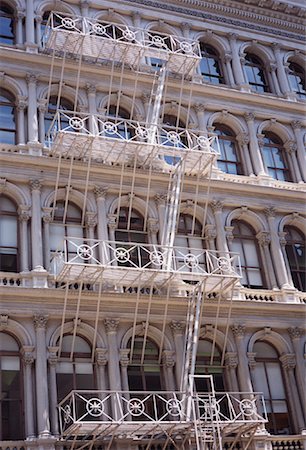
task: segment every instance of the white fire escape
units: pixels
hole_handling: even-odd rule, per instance
[[[120,92],[124,84],[125,73],[134,74],[135,93],[141,76],[146,78],[151,86],[151,114],[143,121],[125,119],[113,114],[90,114],[58,109],[47,135],[49,154],[58,160],[56,191],[64,184],[66,188],[65,211],[67,209],[71,184],[80,164],[86,167],[86,177],[83,189],[86,199],[93,165],[116,168],[118,172],[119,205],[123,195],[129,194],[129,224],[139,171],[145,172],[146,180],[142,187],[142,196],[148,203],[153,182],[158,175],[168,186],[165,227],[160,232],[160,244],[152,244],[78,238],[66,236],[63,249],[52,261],[57,282],[65,286],[65,300],[63,308],[62,331],[66,320],[70,285],[78,284],[79,291],[75,312],[75,339],[82,301],[82,287],[89,284],[96,287],[98,317],[103,292],[120,292],[135,287],[133,342],[137,323],[142,322],[146,333],[150,322],[150,309],[155,300],[154,291],[164,298],[163,331],[168,320],[168,309],[173,297],[186,307],[185,365],[179,392],[143,392],[73,391],[59,403],[61,438],[79,449],[97,443],[103,443],[107,449],[116,441],[138,442],[148,449],[152,443],[161,441],[164,449],[169,444],[181,449],[222,450],[222,437],[235,436],[234,444],[243,435],[249,437],[248,447],[256,430],[267,420],[262,395],[253,393],[222,393],[214,391],[212,375],[207,377],[208,392],[198,393],[195,388],[195,367],[199,329],[209,295],[215,295],[217,328],[221,299],[227,297],[229,304],[226,328],[228,332],[234,285],[241,276],[239,258],[237,254],[176,246],[175,239],[184,188],[192,179],[194,216],[204,186],[205,212],[208,204],[211,168],[218,155],[218,144],[215,137],[209,137],[200,130],[164,125],[160,119],[168,89],[169,80],[176,82],[178,99],[177,126],[182,105],[187,100],[189,112],[192,98],[192,77],[200,60],[199,43],[184,38],[58,13],[51,13],[43,38],[43,49],[51,58],[50,87],[57,70],[57,61],[61,58],[59,98],[68,64],[74,66],[77,96],[83,66],[93,65],[98,69],[109,66],[110,94],[116,89]],[[146,321],[139,312],[142,288],[148,292]],[[151,58],[162,62],[159,71],[149,69],[145,62]],[[119,93],[116,111],[121,107]],[[222,356],[224,362],[225,347]]]

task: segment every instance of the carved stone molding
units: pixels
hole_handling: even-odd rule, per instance
[[[107,223],[110,230],[115,230],[117,227],[117,215],[115,214],[108,214],[107,217],[108,221]]]
[[[225,355],[225,366],[231,369],[236,369],[236,368],[238,364],[238,356],[236,352],[227,352]]]
[[[31,181],[29,182],[31,191],[37,190],[35,191],[40,191],[42,186],[40,180],[34,179],[33,180],[29,180]]]
[[[244,337],[245,333],[246,330],[244,325],[235,325],[231,326],[231,328],[232,331],[234,336],[238,338]]]
[[[130,359],[129,357],[130,349],[120,349],[119,353],[119,357],[120,365],[123,367],[127,367],[129,365]]]
[[[222,212],[223,204],[222,202],[218,200],[215,200],[211,202],[210,205],[214,213],[221,212]]]
[[[117,331],[119,323],[120,322],[119,319],[110,318],[106,318],[104,321],[105,326],[107,333],[114,333]]]
[[[274,218],[276,215],[276,209],[272,206],[268,207],[264,209],[265,216],[269,218],[270,217]]]
[[[108,188],[104,186],[100,186],[96,185],[94,188],[94,193],[97,199],[98,198],[105,198],[108,190]]]
[[[22,358],[24,365],[32,365],[35,359],[34,354],[34,347],[30,346],[23,346],[21,350]]]
[[[148,225],[148,230],[149,232],[154,234],[158,233],[159,229],[159,222],[158,220],[153,218],[149,218],[147,221]]]
[[[185,323],[181,321],[177,321],[173,320],[169,325],[172,331],[173,335],[181,335],[184,333],[185,327]]]
[[[259,245],[263,247],[268,246],[271,242],[271,237],[269,232],[263,231],[259,231],[261,232],[257,233],[256,237],[258,240]]]
[[[97,365],[100,366],[104,366],[107,364],[108,360],[108,350],[103,348],[96,348],[95,353],[95,360]]]
[[[175,363],[175,359],[174,357],[175,353],[173,351],[169,350],[164,350],[162,354],[162,359],[163,365],[170,368],[170,367],[174,367]]]
[[[279,358],[281,362],[284,369],[287,370],[292,370],[294,369],[296,365],[296,361],[295,354],[289,353],[284,355],[283,355]]]
[[[256,353],[254,352],[247,352],[248,362],[249,367],[252,369],[254,369],[257,363],[255,357],[256,357]]]
[[[40,314],[36,314],[33,316],[33,320],[35,328],[36,329],[45,329],[48,321],[48,315]]]
[[[20,205],[18,209],[18,220],[21,222],[27,222],[30,218],[30,207],[26,205]]]
[[[158,204],[156,205],[166,205],[168,196],[167,195],[166,193],[162,194],[156,194],[154,198],[156,203]]]
[[[0,331],[1,331],[5,330],[8,326],[8,324],[9,316],[4,314],[1,314],[0,317]]]
[[[48,351],[49,353],[48,358],[48,362],[50,366],[56,366],[58,362],[58,353],[59,347],[48,347]]]
[[[97,224],[97,222],[96,213],[90,212],[86,212],[86,226],[88,227],[92,227],[94,228]]]
[[[245,118],[247,122],[253,122],[255,119],[255,114],[252,112],[246,112],[244,115]]]
[[[302,328],[296,327],[290,327],[289,329],[288,327],[288,332],[292,340],[296,339],[300,339],[303,335],[304,334],[304,330]]]

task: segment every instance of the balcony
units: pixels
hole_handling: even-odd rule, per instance
[[[93,435],[97,438],[107,439],[111,437],[115,438],[125,434],[132,439],[149,439],[158,434],[165,433],[175,438],[182,434],[194,436],[195,423],[205,429],[207,435],[212,435],[217,427],[223,436],[237,432],[246,431],[261,425],[267,421],[263,396],[258,393],[234,393],[196,394],[191,397],[181,392],[149,392],[79,391],[73,391],[58,404],[60,420],[60,429],[62,437],[85,436]]]
[[[172,72],[188,75],[194,72],[200,60],[200,48],[198,42],[185,38],[133,27],[129,27],[125,25],[99,21],[92,18],[87,18],[79,16],[73,16],[52,11],[48,20],[42,39],[42,46],[45,51],[54,51],[61,56],[72,56],[77,55],[87,57],[94,63],[111,60],[124,63],[137,69],[144,58],[152,58],[167,62],[167,69]]]
[[[47,144],[51,155],[66,158],[72,158],[79,159],[90,158],[108,165],[133,165],[136,158],[137,167],[147,168],[151,166],[157,170],[168,172],[174,169],[180,162],[183,166],[185,173],[189,175],[206,175],[211,164],[219,156],[218,141],[215,136],[209,138],[202,135],[199,130],[190,130],[162,125],[156,125],[129,120],[99,115],[79,113],[58,110],[47,134]]]
[[[205,281],[205,292],[212,292],[225,291],[231,287],[236,280],[240,278],[241,274],[240,262],[238,254],[230,253],[220,253],[208,250],[135,243],[83,239],[79,238],[66,238],[64,244],[64,250],[57,253],[51,262],[52,270],[58,282],[79,283],[96,283],[105,280],[117,287],[139,287],[152,285],[160,290],[169,284],[173,291],[178,291],[186,288],[190,291],[197,288],[197,284]]]

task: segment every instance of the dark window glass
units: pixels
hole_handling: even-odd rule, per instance
[[[0,271],[7,272],[16,272],[19,270],[18,263],[18,220],[17,211],[16,207],[12,201],[7,198],[2,196],[0,199]]]
[[[265,285],[262,270],[262,265],[260,257],[260,253],[257,239],[253,228],[248,224],[242,221],[232,221],[234,238],[232,245],[232,251],[239,253],[242,272],[242,278],[241,283],[245,286],[251,288],[263,288]]]
[[[7,144],[16,144],[16,128],[15,105],[15,98],[11,93],[4,89],[0,88],[0,142]]]
[[[253,350],[256,354],[256,364],[252,372],[253,383],[257,391],[263,392],[268,419],[267,430],[272,434],[290,434],[292,431],[290,425],[290,417],[289,417],[282,371],[279,361],[278,355],[275,349],[269,343],[258,341],[254,345]]]
[[[58,106],[57,107],[58,101],[58,97],[54,95],[55,96],[50,96],[48,110],[45,116],[45,132],[48,133],[54,118],[57,110],[68,111],[73,111],[74,109],[72,102],[63,97],[61,98]],[[62,114],[60,116],[60,130],[68,129],[72,130],[69,126],[69,117]]]
[[[256,56],[252,54],[247,54],[245,58],[245,63],[244,67],[246,75],[247,81],[254,91],[261,93],[265,92],[269,92],[269,88],[266,75],[264,66],[261,60]]]
[[[200,339],[199,341],[196,362],[196,369],[195,371],[196,375],[212,375],[213,377],[214,387],[216,391],[224,391],[223,367],[221,365],[221,353],[219,348],[215,345],[213,350],[212,342],[208,340]],[[205,392],[210,390],[210,386],[206,379],[196,379],[196,387],[198,392]]]
[[[201,54],[202,58],[200,64],[200,69],[204,80],[214,84],[224,84],[224,78],[222,74],[220,58],[218,54],[214,48],[201,42],[200,44]]]
[[[6,5],[1,2],[0,11],[0,43],[8,44],[12,45],[15,43],[14,20],[14,13],[13,9]]]
[[[302,291],[306,291],[306,266],[305,243],[305,238],[299,230],[294,227],[287,226],[283,229],[287,233],[286,238],[286,252],[290,268],[292,278],[294,285],[298,290]]]
[[[161,125],[163,129],[158,137],[158,142],[163,145],[169,147],[173,147],[177,149],[183,148],[188,146],[188,140],[187,135],[184,130],[185,129],[185,125],[181,120],[177,120],[177,116],[166,114],[163,117]],[[171,155],[164,155],[164,160],[170,165],[176,165],[180,161],[180,157]],[[175,136],[173,135],[177,134],[177,138],[172,139],[170,135]]]
[[[264,132],[264,144],[262,148],[262,153],[264,162],[270,176],[277,180],[286,181],[291,181],[290,174],[287,165],[285,152],[281,141],[274,133],[268,132]]]
[[[5,333],[0,333],[0,382],[1,386],[0,407],[0,440],[12,441],[24,438],[23,431],[24,426],[23,421],[22,408],[23,410],[22,397],[22,382],[20,362],[19,346],[13,337]]]
[[[215,124],[215,132],[217,135],[219,140],[220,154],[217,162],[218,166],[223,172],[231,174],[242,174],[241,161],[240,161],[238,144],[235,136],[231,129],[225,126],[220,124]]]
[[[305,75],[305,71],[297,64],[293,62],[289,62],[289,71],[288,76],[290,85],[292,90],[297,94],[298,98],[305,99],[306,99],[306,90]]]

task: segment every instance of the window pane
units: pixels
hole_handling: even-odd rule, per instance
[[[252,269],[248,268],[247,270],[249,281],[250,286],[258,287],[262,287],[262,280],[261,275],[259,269]]]
[[[64,226],[55,224],[50,224],[50,249],[53,251],[63,251],[64,249],[64,244],[65,230]]]
[[[286,399],[285,395],[283,383],[282,378],[281,369],[278,362],[267,362],[266,365],[271,394],[273,399]]]
[[[15,247],[17,247],[17,221],[16,217],[5,216],[1,216],[0,219],[0,246]]]
[[[259,263],[258,259],[257,252],[254,242],[246,240],[243,240],[244,252],[245,250],[246,264],[247,266],[258,267],[259,267]]]

